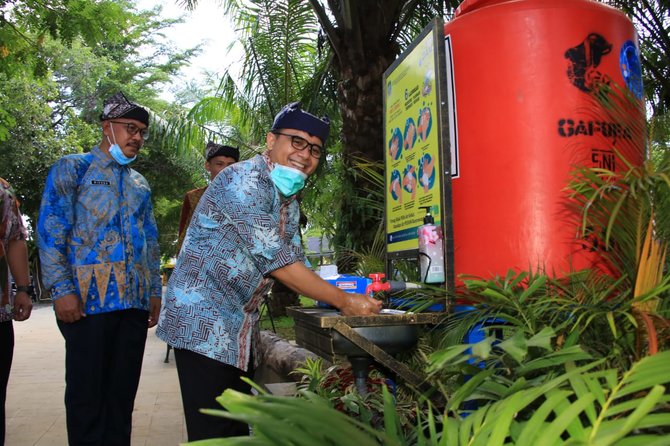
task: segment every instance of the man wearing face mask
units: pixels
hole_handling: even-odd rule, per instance
[[[158,235],[152,209],[150,188],[144,177],[128,166],[137,156],[148,135],[149,114],[146,109],[127,100],[121,92],[105,100],[101,116],[102,142],[87,153],[64,156],[52,166],[47,179],[38,222],[38,240],[44,285],[50,289],[59,328],[65,340],[66,352],[66,382],[65,399],[69,445],[130,445],[133,405],[139,382],[147,330],[156,324],[161,304]]]
[[[328,303],[347,315],[370,315],[380,312],[381,303],[364,295],[349,294],[323,280],[306,266],[299,238],[299,207],[295,196],[304,186],[306,178],[315,171],[324,154],[323,146],[329,134],[329,121],[302,110],[297,102],[284,107],[276,116],[272,128],[266,137],[267,150],[262,154],[235,164],[221,171],[204,193],[193,215],[182,250],[168,285],[156,334],[174,348],[186,420],[189,441],[248,434],[248,425],[199,413],[200,408],[221,408],[214,399],[228,388],[249,393],[250,387],[239,378],[252,375],[258,361],[259,317],[258,306],[276,278],[299,294]]]
[[[210,176],[210,182],[214,179],[221,170],[239,161],[239,148],[218,144],[210,141],[206,146],[205,151],[205,159],[206,157],[205,168]],[[188,225],[194,211],[207,186],[188,191],[185,195],[181,212],[179,227],[179,234],[177,246],[177,253],[180,252]]]

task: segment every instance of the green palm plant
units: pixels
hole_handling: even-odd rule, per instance
[[[342,271],[356,271],[360,276],[373,272],[385,271],[385,235],[382,220],[384,201],[384,187],[383,165],[379,162],[372,162],[360,157],[351,157],[345,160],[341,154],[333,163],[338,184],[332,201],[346,203],[349,210],[334,214],[332,220],[336,221],[332,228],[332,233],[338,254],[338,265]],[[367,242],[356,245],[345,240],[354,235],[350,233],[338,234],[346,227],[356,225],[355,218],[362,218],[366,220],[375,222],[375,234]],[[341,178],[356,178],[359,183],[365,185],[357,190],[351,182],[343,182]]]
[[[241,146],[243,156],[249,156],[258,152],[257,147],[264,145],[264,139],[275,115],[285,103],[301,100],[304,108],[316,114],[337,117],[332,90],[327,86],[330,57],[326,51],[320,54],[317,43],[317,22],[308,5],[296,0],[271,1],[267,0],[254,0],[246,2],[224,2],[224,13],[234,15],[244,53],[239,79],[230,72],[224,74],[215,93],[202,99],[193,106],[186,115],[169,116],[164,119],[157,119],[157,133],[162,136],[163,145],[175,148],[182,153],[194,150],[199,153],[207,139],[223,140]],[[195,2],[189,2],[188,6],[194,6]]]
[[[583,235],[593,231],[597,250],[609,263],[605,273],[621,278],[619,293],[628,293],[622,304],[629,308],[637,326],[637,356],[646,352],[653,354],[659,350],[659,338],[658,329],[668,330],[670,323],[659,311],[663,299],[667,303],[667,294],[670,284],[670,276],[663,273],[667,266],[666,255],[670,233],[665,227],[670,220],[670,158],[667,154],[652,156],[640,165],[631,164],[627,160],[644,149],[638,142],[643,141],[646,130],[637,118],[642,113],[640,104],[627,89],[623,89],[615,84],[607,84],[595,93],[594,100],[610,121],[621,123],[631,137],[623,138],[616,154],[625,167],[622,171],[590,168],[582,168],[577,170],[567,188],[576,208],[581,216],[581,230]]]
[[[318,24],[308,4],[294,0],[281,1],[255,0],[239,6],[236,14],[237,24],[245,39],[242,43],[245,49],[246,56],[241,77],[244,81],[242,90],[244,103],[248,110],[256,112],[260,109],[266,110],[266,115],[271,119],[285,103],[301,98],[306,109],[319,110],[327,100],[323,98],[324,73],[328,69],[330,58],[328,53],[319,54],[316,41],[318,30]],[[240,99],[234,95],[230,99]]]
[[[154,117],[152,126],[162,147],[169,150],[182,157],[191,157],[201,161],[204,147],[209,140],[220,141],[240,147],[242,158],[247,158],[256,153],[254,142],[250,135],[249,122],[242,119],[242,112],[237,104],[224,101],[220,96],[215,95],[202,98],[188,110],[183,113],[179,113]]]
[[[649,160],[640,166],[629,165],[624,173],[598,168],[582,168],[576,171],[573,180],[568,184],[569,195],[581,213],[581,229],[584,236],[596,228],[602,228],[602,235],[599,239],[599,243],[604,243],[602,253],[609,261],[614,270],[633,284],[636,279],[645,241],[652,243],[660,236],[667,236],[662,232],[648,231],[649,223],[654,221],[654,203],[665,202],[670,194],[670,164],[663,163],[657,167]],[[662,239],[659,248],[663,248]],[[661,259],[665,257],[659,251]]]
[[[578,345],[566,346],[558,346],[554,341],[556,334],[552,328],[546,327],[536,334],[530,336],[521,329],[508,329],[508,335],[502,342],[497,336],[489,336],[477,342],[454,345],[430,354],[427,370],[429,378],[442,391],[447,402],[446,409],[455,414],[470,413],[468,408],[461,410],[464,402],[469,402],[469,408],[473,407],[472,401],[478,404],[500,401],[513,393],[526,388],[537,387],[556,376],[557,369],[570,362],[582,361],[593,358]],[[459,376],[458,386],[453,390],[441,384],[452,381],[454,375]]]
[[[367,424],[346,416],[331,407],[327,401],[310,391],[302,391],[300,399],[262,394],[254,397],[230,390],[225,391],[217,400],[226,410],[206,410],[210,414],[250,423],[254,433],[252,437],[203,440],[192,445],[341,445],[346,444],[369,445],[564,445],[670,445],[670,396],[666,390],[670,377],[666,372],[670,356],[668,351],[644,358],[622,373],[614,369],[600,369],[602,360],[579,365],[575,361],[585,358],[578,350],[562,353],[562,357],[530,360],[526,367],[528,373],[534,360],[535,371],[548,367],[550,373],[508,388],[501,394],[491,381],[482,380],[480,384],[471,386],[473,392],[479,389],[498,391],[500,397],[484,403],[464,417],[456,411],[436,411],[428,405],[429,411],[417,409],[417,422],[411,434],[403,433],[395,410],[393,397],[385,388],[382,392],[384,415],[383,428],[374,429]],[[527,340],[536,347],[545,348],[550,335],[546,333],[540,337]],[[448,355],[451,360],[463,360],[468,357],[451,353],[439,356],[435,368],[440,368]],[[507,351],[515,350],[510,346],[500,346]],[[452,406],[460,402],[452,399]]]
[[[598,370],[598,361],[579,366],[570,361],[565,363],[565,373],[551,377],[541,384],[532,386],[524,385],[518,390],[514,389],[502,398],[482,406],[464,418],[456,416],[444,416],[442,421],[443,431],[429,430],[431,437],[427,444],[464,445],[501,445],[505,444],[534,445],[578,444],[583,445],[601,445],[670,444],[670,415],[668,403],[670,399],[663,384],[667,384],[670,379],[666,376],[654,376],[663,373],[664,363],[670,359],[670,351],[651,357],[646,357],[636,363],[620,377],[616,369]]]
[[[458,291],[457,297],[469,301],[471,306],[456,312],[444,322],[443,336],[439,339],[438,348],[460,343],[466,335],[474,330],[503,332],[511,330],[521,330],[528,336],[533,336],[550,326],[558,335],[557,342],[566,348],[580,343],[591,354],[598,358],[605,358],[611,366],[626,368],[638,357],[667,347],[667,341],[652,336],[651,350],[638,344],[639,339],[649,339],[649,333],[639,334],[639,329],[645,327],[639,317],[640,311],[636,306],[638,300],[630,299],[634,291],[631,284],[622,277],[616,278],[589,270],[575,272],[565,277],[556,278],[537,273],[517,272],[510,270],[506,276],[489,279],[468,278],[464,279],[464,289]],[[658,296],[668,291],[668,284],[657,286],[645,296]],[[646,330],[653,335],[655,331]]]

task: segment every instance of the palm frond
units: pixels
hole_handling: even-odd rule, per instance
[[[500,395],[498,399],[481,403],[464,418],[455,411],[446,412],[437,418],[430,405],[427,412],[418,409],[413,435],[405,437],[400,431],[392,395],[386,390],[383,394],[384,430],[377,430],[334,409],[322,398],[313,393],[304,391],[299,399],[263,394],[254,397],[227,389],[217,400],[227,411],[207,410],[208,414],[250,423],[255,436],[210,440],[190,444],[215,445],[338,445],[342,444],[373,445],[472,445],[585,444],[589,445],[636,444],[666,444],[670,430],[670,397],[666,391],[670,376],[666,373],[670,351],[640,360],[619,378],[615,370],[598,370],[599,361],[578,366],[568,360],[562,361],[564,373],[546,376],[542,381],[529,381],[501,395],[491,383],[492,372],[484,371],[467,381],[472,393],[479,387]],[[456,409],[463,397],[452,399],[451,404]]]
[[[634,297],[639,305],[639,298],[647,294],[659,286],[664,279],[663,275],[666,255],[667,253],[667,242],[656,239],[654,235],[653,224],[653,213],[648,224],[643,244],[638,257],[638,268],[634,291]]]

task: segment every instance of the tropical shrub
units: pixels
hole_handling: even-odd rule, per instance
[[[353,418],[378,429],[383,428],[384,412],[384,402],[382,396],[384,391],[389,391],[394,394],[395,408],[399,425],[402,431],[407,432],[411,431],[416,419],[413,397],[404,387],[397,387],[395,383],[374,366],[370,367],[366,382],[366,393],[362,396],[357,389],[353,372],[351,368],[345,364],[335,364],[326,369],[321,358],[314,360],[308,358],[304,365],[292,372],[303,376],[297,388],[302,391],[311,392],[328,401],[333,408]]]
[[[472,303],[469,311],[458,312],[446,321],[444,335],[438,348],[460,343],[465,335],[476,327],[486,327],[490,330],[519,330],[529,337],[536,335],[550,327],[557,335],[556,344],[565,348],[579,344],[595,358],[606,358],[610,365],[627,369],[633,361],[643,356],[649,350],[637,344],[644,335],[639,332],[631,289],[625,286],[625,280],[585,270],[560,278],[552,278],[542,274],[509,271],[506,276],[485,280],[472,278],[464,280],[464,288],[458,296]]]
[[[250,423],[255,434],[251,437],[206,440],[190,443],[194,445],[379,445],[566,445],[570,444],[591,445],[670,445],[670,394],[666,391],[670,376],[667,372],[670,355],[668,351],[641,359],[624,372],[609,368],[601,370],[602,360],[579,363],[585,354],[574,348],[571,352],[559,352],[552,358],[524,360],[523,356],[517,356],[521,375],[548,367],[550,372],[528,380],[522,376],[504,386],[493,380],[493,368],[480,371],[484,379],[471,378],[470,396],[487,393],[488,398],[479,398],[481,404],[464,417],[458,398],[453,398],[445,410],[436,410],[427,403],[428,411],[417,408],[417,421],[411,437],[402,433],[393,397],[386,387],[382,387],[383,427],[378,429],[335,410],[328,400],[309,390],[302,390],[300,399],[262,394],[256,397],[229,390],[216,399],[226,410],[206,410],[210,414]],[[453,360],[463,362],[471,357],[454,351],[472,347],[472,354],[479,357],[478,351],[494,351],[492,340],[486,340],[481,348],[470,345],[435,354],[433,367],[436,371]],[[526,347],[548,349],[549,332],[545,330],[542,336],[526,340]],[[521,337],[505,346],[498,344],[502,353],[514,356],[527,349],[519,348]]]

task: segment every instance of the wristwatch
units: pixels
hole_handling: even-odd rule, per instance
[[[35,288],[31,285],[19,285],[21,286],[16,286],[15,291],[16,293],[23,292],[27,293],[30,296],[32,296],[34,289]]]

